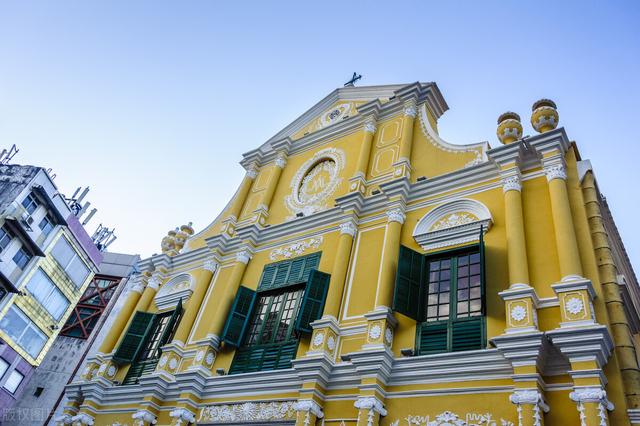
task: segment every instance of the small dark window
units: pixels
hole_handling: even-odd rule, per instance
[[[51,231],[54,227],[54,225],[52,221],[47,214],[39,223],[39,227],[44,235],[48,236]]]
[[[11,241],[13,237],[13,235],[4,227],[0,227],[0,253],[8,246]]]
[[[34,392],[34,396],[37,397],[41,396],[42,392],[43,394],[44,388],[42,387],[37,387],[35,391]]]
[[[32,194],[30,194],[22,201],[22,205],[29,214],[33,214],[33,213],[37,208],[39,204]]]
[[[26,266],[31,259],[32,256],[26,251],[24,247],[21,247],[16,253],[13,257],[13,260],[19,268],[24,270]]]

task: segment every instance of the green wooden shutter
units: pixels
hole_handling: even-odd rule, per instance
[[[317,252],[304,257],[304,266],[300,280],[300,282],[304,282],[308,281],[310,275],[313,270],[317,270],[319,266],[320,256],[321,258],[321,252]]]
[[[421,306],[422,294],[421,284],[423,273],[424,256],[419,253],[404,246],[400,246],[400,248],[394,293],[393,310],[403,314],[417,321],[421,320]]]
[[[155,314],[139,311],[135,313],[127,331],[113,357],[113,360],[118,363],[130,363],[135,360],[145,341],[147,336],[152,328],[154,323]]]
[[[482,314],[483,316],[486,315],[485,291],[486,279],[485,273],[486,269],[485,264],[485,254],[484,235],[484,231],[483,226],[481,226],[479,240],[480,267],[481,283],[481,292]]]
[[[324,273],[317,270],[312,270],[309,276],[301,306],[295,324],[295,329],[300,332],[310,333],[312,330],[310,323],[318,319],[322,316],[323,311],[330,280],[330,274]]]
[[[243,340],[244,335],[250,321],[251,315],[256,298],[256,292],[241,285],[237,293],[225,325],[222,339],[225,343],[235,347],[240,346]]]
[[[258,288],[260,289],[265,288],[272,288],[275,276],[277,269],[277,264],[271,264],[265,266],[262,274]]]
[[[420,331],[418,345],[420,355],[448,352],[448,324],[445,322],[431,324],[429,323],[424,323],[420,325]]]
[[[483,348],[484,338],[484,322],[483,317],[479,317],[469,320],[458,320],[453,322],[451,326],[451,351],[461,351],[481,349]]]
[[[167,323],[165,328],[163,332],[159,343],[159,347],[161,347],[167,343],[172,337],[177,324],[181,316],[182,312],[182,299],[180,299],[168,322]]]

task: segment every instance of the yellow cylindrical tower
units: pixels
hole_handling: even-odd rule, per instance
[[[331,274],[331,278],[326,300],[324,314],[338,318],[342,299],[346,276],[351,254],[353,239],[357,231],[357,227],[352,221],[340,224],[340,235],[334,263]]]
[[[376,308],[380,306],[391,307],[393,300],[393,291],[395,283],[395,276],[397,264],[397,260],[400,247],[400,239],[402,227],[405,219],[404,209],[396,208],[386,212],[387,220],[383,253],[380,277],[380,281],[378,285],[378,295],[376,301]]]
[[[592,172],[587,172],[583,180],[583,191],[588,219],[595,250],[601,284],[603,289],[603,295],[609,317],[615,348],[615,352],[620,366],[628,409],[640,409],[640,372],[627,318],[625,314],[619,285],[617,281],[618,271],[614,261],[607,233],[604,224],[600,203],[600,199]]]

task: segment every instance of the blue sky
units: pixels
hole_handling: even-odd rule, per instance
[[[161,239],[168,229],[192,220],[199,231],[219,213],[242,178],[241,153],[255,148],[347,79],[354,70],[364,75],[360,85],[437,81],[451,109],[440,120],[441,135],[453,144],[487,140],[496,147],[495,129],[497,116],[508,109],[522,114],[526,134],[534,134],[528,121],[532,102],[544,96],[557,101],[561,122],[585,159],[591,159],[602,191],[606,194],[633,263],[640,266],[640,243],[638,175],[639,140],[635,126],[640,104],[640,3],[636,2],[442,2],[281,2],[55,1],[1,1],[0,6],[0,148],[16,143],[21,150],[15,161],[53,167],[59,187],[69,193],[82,184],[91,187],[89,199],[100,210],[91,225],[115,226],[119,237],[112,250],[149,255],[159,251]]]

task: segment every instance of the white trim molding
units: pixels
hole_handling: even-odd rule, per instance
[[[441,205],[432,210],[420,219],[413,232],[414,240],[425,250],[432,250],[470,242],[479,241],[479,234],[482,226],[485,234],[492,224],[491,213],[485,205],[477,201],[469,199],[461,199]]]
[[[192,275],[188,273],[184,273],[176,276],[163,285],[154,298],[156,304],[159,310],[165,310],[171,308],[175,308],[180,300],[184,302],[189,299],[193,292],[195,285],[195,281]]]

